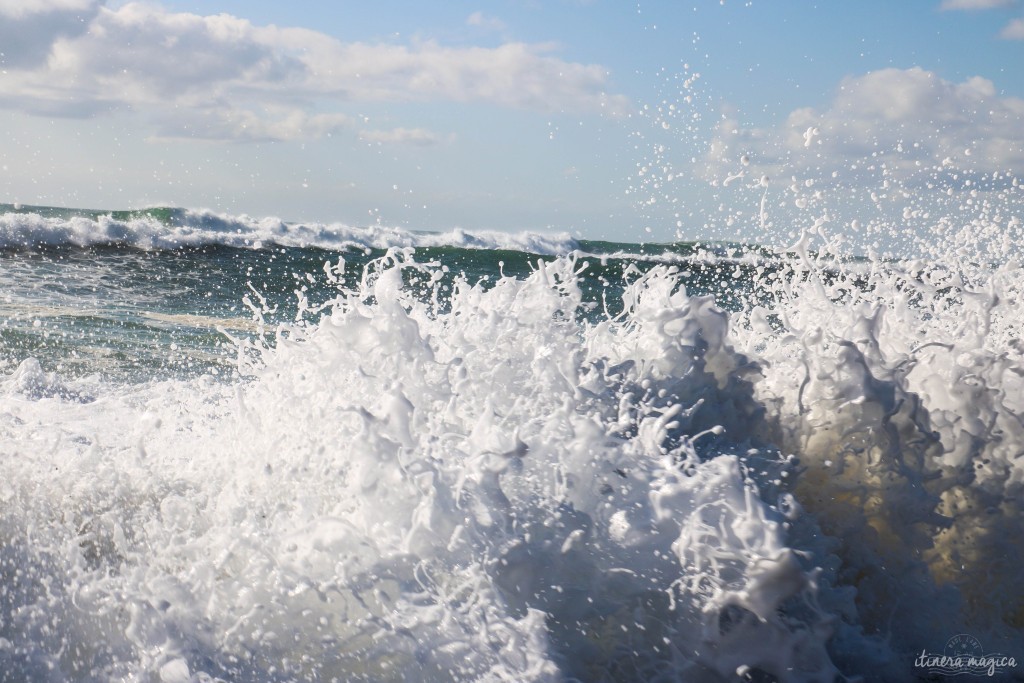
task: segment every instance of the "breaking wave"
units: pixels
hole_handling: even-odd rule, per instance
[[[527,277],[447,284],[439,264],[417,263],[411,251],[392,250],[363,268],[356,284],[342,284],[343,259],[326,270],[338,294],[262,338],[237,339],[239,381],[166,381],[123,387],[65,381],[29,362],[0,386],[0,577],[0,668],[31,679],[292,680],[731,680],[830,681],[855,673],[886,681],[910,678],[915,656],[955,633],[969,632],[993,651],[1023,653],[1024,389],[1020,271],[1014,264],[976,270],[877,262],[855,272],[804,252],[792,271],[763,270],[760,303],[727,314],[712,299],[688,294],[674,265],[624,272],[620,313],[601,315],[583,300],[587,264],[573,256],[539,263]]]
[[[418,232],[386,226],[353,227],[338,223],[289,223],[273,217],[259,218],[226,215],[200,210],[158,208],[138,211],[83,211],[42,207],[19,207],[0,205],[7,210],[0,214],[0,250],[46,246],[124,246],[145,249],[172,249],[213,245],[259,249],[265,246],[310,247],[334,250],[442,247],[446,246],[485,250],[512,250],[541,255],[565,254],[577,248],[577,242],[566,234],[516,233],[480,230],[468,231],[457,228],[441,233]]]

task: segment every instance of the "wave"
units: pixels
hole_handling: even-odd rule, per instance
[[[122,246],[148,250],[160,250],[214,246],[256,249],[276,247],[316,248],[334,251],[401,248],[428,249],[457,248],[484,251],[511,251],[550,257],[576,254],[600,259],[658,263],[719,263],[729,259],[741,264],[753,264],[786,258],[785,252],[763,246],[726,242],[630,243],[575,239],[566,234],[453,229],[446,232],[424,232],[384,226],[354,227],[339,223],[286,222],[276,217],[255,218],[245,215],[234,216],[208,211],[166,207],[113,211],[0,204],[0,249],[71,246],[79,247]]]
[[[538,264],[531,274],[486,284],[459,278],[443,293],[439,268],[395,251],[373,261],[314,318],[277,327],[274,344],[238,340],[239,382],[163,382],[105,390],[101,401],[72,401],[74,386],[30,363],[0,384],[3,525],[0,529],[0,666],[33,678],[59,669],[69,677],[262,680],[723,680],[834,681],[840,672],[899,682],[915,676],[915,658],[958,633],[971,633],[990,652],[1023,652],[1024,511],[1024,355],[1019,272],[1002,267],[973,285],[941,269],[910,279],[878,262],[855,283],[841,272],[769,273],[760,303],[729,315],[710,297],[688,295],[671,266],[625,274],[621,312],[599,320],[583,314],[583,269],[575,256]],[[49,444],[30,459],[18,449],[33,442]]]
[[[156,208],[134,211],[100,211],[0,204],[0,250],[48,246],[69,246],[86,247],[107,245],[149,249],[173,249],[214,245],[242,248],[284,247],[317,248],[332,250],[451,247],[482,250],[512,250],[541,255],[563,255],[577,248],[579,243],[566,234],[544,234],[525,231],[517,233],[479,230],[468,231],[457,228],[440,233],[420,232],[385,226],[355,227],[337,223],[290,223],[274,217],[258,218],[225,215],[203,210]]]

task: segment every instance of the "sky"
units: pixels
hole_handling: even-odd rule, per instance
[[[1024,7],[1020,0],[755,0],[623,1],[601,0],[509,0],[433,3],[230,0],[139,2],[112,0],[0,0],[0,202],[114,209],[167,205],[289,220],[396,226],[419,230],[488,229],[569,233],[577,237],[630,241],[744,237],[824,220],[848,226],[896,214],[920,228],[955,201],[959,215],[978,207],[963,192],[1003,192],[1024,168]]]

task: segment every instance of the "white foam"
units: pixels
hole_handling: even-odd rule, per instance
[[[319,327],[282,331],[277,348],[263,350],[253,380],[236,388],[204,381],[115,390],[90,405],[12,393],[1,406],[8,443],[27,444],[54,434],[60,446],[26,457],[5,449],[3,463],[5,515],[4,577],[21,570],[27,584],[16,591],[17,627],[1,631],[16,647],[4,662],[20,671],[52,665],[72,678],[91,668],[107,676],[215,676],[266,680],[278,677],[562,680],[624,669],[643,679],[660,671],[729,672],[743,663],[791,679],[830,675],[825,615],[815,608],[814,572],[786,547],[785,518],[759,495],[761,473],[785,468],[771,449],[751,452],[744,420],[757,406],[722,389],[706,361],[722,373],[745,363],[725,346],[726,318],[708,299],[687,299],[666,271],[643,277],[628,289],[629,317],[595,326],[576,321],[581,295],[570,259],[543,266],[525,280],[502,279],[490,290],[460,282],[444,314],[402,288],[401,269],[418,267],[397,254],[372,266],[360,290],[344,294]],[[810,607],[798,620],[781,617],[780,608],[795,601]],[[731,440],[712,447],[721,422],[736,430]],[[29,528],[42,530],[31,547],[17,542]],[[67,638],[78,647],[60,655],[54,647]],[[704,449],[686,437],[707,431]],[[738,645],[750,638],[765,645],[756,650]]]
[[[882,263],[846,279],[840,264],[816,265],[802,246],[808,269],[767,280],[774,303],[730,318],[707,297],[688,297],[669,267],[631,276],[620,317],[594,322],[581,319],[580,261],[560,258],[521,280],[501,278],[489,288],[459,280],[444,307],[403,287],[403,270],[431,270],[398,251],[370,264],[356,289],[341,291],[319,324],[279,328],[275,347],[241,347],[239,368],[251,377],[237,385],[202,379],[127,387],[89,387],[97,401],[73,400],[66,381],[29,362],[0,391],[0,563],[0,666],[32,678],[58,672],[66,678],[433,680],[731,680],[738,671],[788,681],[833,681],[838,669],[900,680],[912,676],[913,656],[956,633],[971,632],[993,651],[1022,652],[1020,592],[1024,368],[1018,272],[1011,266],[971,274],[972,285],[957,285],[951,270],[910,276]]]
[[[95,219],[83,216],[50,217],[32,213],[0,213],[0,249],[47,245],[72,245],[76,246],[121,245],[145,249],[168,249],[214,245],[257,248],[273,245],[288,247],[318,247],[331,250],[404,247],[440,247],[451,246],[475,249],[505,249],[545,255],[565,254],[576,248],[576,242],[566,234],[545,234],[525,231],[517,233],[481,230],[467,231],[458,228],[438,233],[416,232],[399,228],[382,226],[354,227],[338,223],[289,223],[273,217],[259,218],[218,214],[208,211],[176,210],[171,226],[147,215],[121,221],[105,214]]]

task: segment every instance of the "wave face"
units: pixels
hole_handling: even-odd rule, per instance
[[[530,272],[473,280],[411,250],[389,250],[354,269],[342,260],[320,272],[333,294],[254,336],[231,330],[239,379],[194,378],[111,384],[95,377],[66,378],[27,358],[0,384],[0,669],[30,680],[560,680],[832,681],[842,674],[897,681],[922,673],[913,662],[957,633],[970,633],[991,652],[1024,653],[1024,515],[1024,355],[1019,268],[876,262],[854,268],[798,250],[788,267],[739,270],[735,259],[703,260],[703,267],[744,278],[751,295],[729,311],[687,288],[687,267],[623,267],[602,301],[588,293],[610,273],[577,255],[537,261]]]

